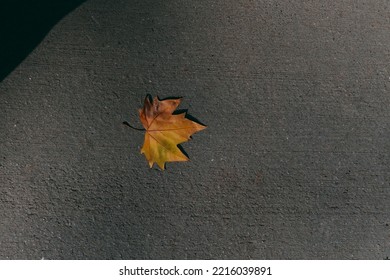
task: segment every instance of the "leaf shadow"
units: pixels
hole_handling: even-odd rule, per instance
[[[160,99],[157,95],[158,100],[161,101],[175,99],[181,99],[184,97],[180,96],[168,96]],[[148,94],[149,96],[151,95],[149,94]]]
[[[201,121],[190,114],[188,114],[188,109],[178,109],[174,111],[173,114],[176,115],[180,114],[185,113],[185,117],[190,120],[204,126],[206,126],[205,124],[201,122]],[[159,101],[175,99],[181,99],[184,97],[178,96],[168,96],[161,99],[157,96],[157,97]],[[148,98],[152,103],[152,96],[149,94],[147,94],[146,98]]]
[[[177,146],[182,153],[190,160],[190,158],[188,154],[183,148],[180,143],[178,146],[177,144]],[[167,165],[168,162],[167,161],[164,165],[164,169],[167,170],[169,169],[169,164]]]
[[[185,113],[185,117],[190,120],[199,124],[206,126],[205,124],[200,121],[196,118],[189,114],[188,113],[188,109],[178,109],[173,112],[174,115],[181,114]],[[186,152],[181,145],[182,144],[177,145],[177,146],[184,155],[187,156],[188,159],[190,159],[189,155]],[[192,139],[192,136],[190,136],[190,139]]]
[[[187,153],[181,145],[180,143],[178,146],[177,144],[177,146],[182,153],[189,159],[190,159],[189,155]]]
[[[205,126],[206,126],[205,124],[201,122],[201,121],[190,114],[188,114],[188,109],[178,109],[173,112],[174,115],[176,115],[180,114],[185,113],[185,117],[190,120],[197,123],[202,125]]]

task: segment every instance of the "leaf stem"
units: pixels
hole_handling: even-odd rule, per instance
[[[145,131],[145,129],[138,128],[134,127],[127,122],[128,121],[123,121],[123,124],[135,130],[141,131]]]

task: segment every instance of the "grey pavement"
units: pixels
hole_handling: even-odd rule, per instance
[[[256,1],[252,0],[198,1],[129,1],[89,0],[62,18],[24,60],[0,84],[0,259],[389,259],[390,251],[390,1]],[[149,167],[140,151],[144,133],[123,126],[123,120],[139,127],[138,111],[146,94],[160,97],[177,96],[185,97],[180,107],[209,127],[182,145],[191,160],[185,163],[168,163],[165,171]]]

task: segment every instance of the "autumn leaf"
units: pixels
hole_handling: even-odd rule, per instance
[[[151,96],[147,95],[145,99],[144,106],[143,108],[139,110],[140,119],[146,131],[143,145],[141,152],[146,158],[149,163],[150,169],[155,162],[163,171],[165,168],[165,162],[184,161],[189,161],[188,157],[179,149],[178,144],[188,141],[191,135],[198,131],[205,129],[206,127],[185,117],[187,113],[174,114],[174,112],[180,103],[182,99],[173,99],[159,100],[157,96],[152,100]]]

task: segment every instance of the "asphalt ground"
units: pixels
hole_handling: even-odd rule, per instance
[[[4,78],[0,83],[0,259],[390,259],[390,1],[253,1],[249,0],[199,1],[129,1],[90,0],[59,15],[42,29],[37,44],[30,43],[31,52],[26,49],[3,70]],[[208,127],[182,146],[190,158],[190,162],[168,163],[164,172],[156,166],[150,169],[144,156],[140,154],[144,133],[123,125],[124,120],[136,127],[142,127],[137,114],[147,93],[158,97],[183,96],[181,107]]]

